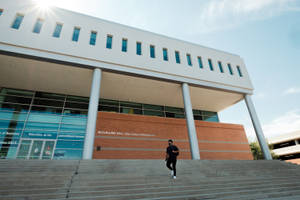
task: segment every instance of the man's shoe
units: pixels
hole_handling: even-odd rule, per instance
[[[173,176],[173,179],[176,179],[176,176]]]

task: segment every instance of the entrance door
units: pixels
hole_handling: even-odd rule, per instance
[[[54,140],[22,140],[21,142],[17,156],[18,159],[52,159],[55,142]]]

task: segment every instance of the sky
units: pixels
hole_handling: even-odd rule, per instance
[[[209,47],[240,55],[244,61],[254,87],[254,93],[252,98],[266,138],[269,138],[286,133],[300,130],[300,0],[178,0],[71,0],[36,0],[50,3],[52,5],[134,27],[165,35]],[[245,102],[242,101],[218,113],[221,122],[239,124],[243,124],[249,141],[255,141],[256,137]]]

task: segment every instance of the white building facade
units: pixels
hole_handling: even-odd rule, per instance
[[[168,115],[165,107],[182,108],[187,125],[192,157],[200,160],[193,111],[198,110],[216,113],[240,101],[245,100],[259,141],[267,160],[271,158],[269,151],[251,99],[253,88],[243,60],[237,55],[232,54],[115,23],[58,8],[50,8],[42,11],[34,2],[27,0],[2,0],[0,4],[0,69],[1,107],[1,136],[2,140],[1,153],[3,158],[31,157],[36,146],[41,147],[38,153],[38,158],[53,158],[53,152],[57,149],[62,149],[66,146],[82,146],[80,157],[91,160],[99,99],[108,99],[129,102],[136,102],[146,105],[164,105],[164,116]],[[76,154],[76,147],[73,151],[69,151],[70,157]],[[67,142],[70,137],[79,138],[71,142]]]

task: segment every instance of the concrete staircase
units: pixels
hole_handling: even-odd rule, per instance
[[[226,161],[222,160],[218,161],[208,160],[195,161],[187,160],[179,160],[177,167],[177,180],[172,180],[168,170],[165,166],[165,162],[161,160],[103,160],[81,161],[49,161],[17,160],[0,160],[0,199],[6,200],[37,199],[35,200],[50,199],[94,200],[97,199],[105,200],[162,199],[175,199],[186,200],[207,199],[230,200],[241,199],[296,200],[300,200],[300,166],[280,161]]]

